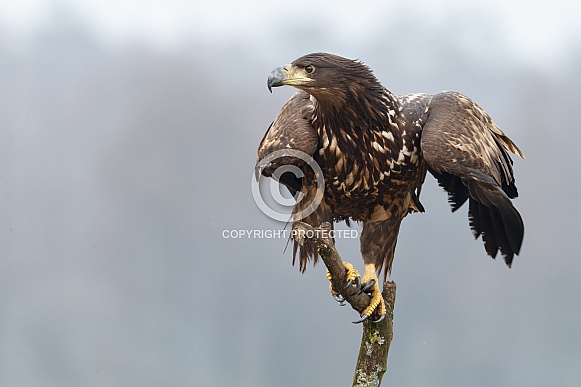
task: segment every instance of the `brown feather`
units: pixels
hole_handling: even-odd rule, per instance
[[[517,196],[509,151],[522,156],[521,152],[480,107],[463,95],[455,92],[444,92],[436,95],[412,94],[397,97],[381,85],[369,68],[360,62],[328,54],[318,53],[304,56],[294,61],[290,72],[299,76],[296,84],[292,80],[274,85],[291,84],[300,89],[283,107],[260,144],[257,165],[268,153],[281,149],[298,149],[312,155],[321,168],[325,184],[323,200],[320,206],[303,220],[317,228],[324,222],[356,220],[364,223],[361,238],[361,252],[365,263],[373,263],[387,275],[391,269],[401,221],[409,212],[425,210],[418,199],[428,169],[449,193],[453,210],[458,209],[466,200],[470,201],[469,219],[476,237],[482,235],[487,253],[494,257],[500,249],[509,267],[513,256],[519,252],[524,230],[522,220],[509,199]],[[265,169],[266,176],[279,165],[289,163],[300,165],[304,173],[299,189],[307,199],[297,203],[293,211],[295,221],[316,194],[316,178],[307,166],[291,159],[283,159]],[[311,243],[299,247],[295,244],[293,258],[298,250],[300,269],[304,271],[309,260],[317,261],[317,251]],[[279,83],[281,74],[280,67],[275,74]]]

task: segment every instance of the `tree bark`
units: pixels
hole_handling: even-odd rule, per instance
[[[352,384],[355,387],[380,387],[383,376],[387,369],[388,352],[393,335],[393,316],[396,288],[395,282],[384,282],[382,294],[387,308],[387,314],[384,320],[379,323],[373,323],[369,319],[363,322],[363,333],[357,362]],[[315,228],[303,222],[296,222],[292,224],[293,237],[301,246],[308,240],[315,243],[319,254],[332,277],[332,282],[335,289],[343,289],[346,284],[346,271],[343,262],[336,249],[330,233],[332,226],[328,223],[323,223],[320,227]],[[356,285],[352,285],[341,291],[341,294],[350,305],[360,314],[369,305],[370,296],[364,293],[352,294]]]
[[[384,320],[378,323],[373,323],[368,320],[364,321],[362,339],[355,372],[352,385],[353,387],[374,386],[380,386],[384,374],[387,370],[387,362],[389,349],[393,336],[393,314],[396,290],[396,284],[392,281],[384,282],[382,294],[386,305],[387,314]]]

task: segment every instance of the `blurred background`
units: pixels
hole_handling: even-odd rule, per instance
[[[581,4],[577,1],[387,1],[351,2],[183,1],[26,0],[0,3],[0,386],[337,386],[351,383],[361,332],[354,310],[339,307],[330,296],[323,266],[311,267],[302,276],[292,264],[285,238],[224,238],[225,230],[279,230],[285,227],[263,215],[252,200],[251,185],[257,146],[269,124],[294,90],[282,87],[269,94],[265,82],[271,70],[309,52],[324,51],[363,60],[393,93],[460,91],[479,103],[526,154],[527,160],[514,160],[520,196],[515,203],[526,223],[525,243],[511,270],[486,256],[481,240],[473,241],[464,207],[452,215],[443,192],[430,177],[421,195],[427,213],[410,216],[403,223],[392,275],[398,286],[392,342],[385,384],[401,386],[574,386],[581,377],[581,251],[577,234],[581,210],[576,195],[581,186],[579,102],[581,83]],[[361,266],[358,240],[337,240],[342,257]]]

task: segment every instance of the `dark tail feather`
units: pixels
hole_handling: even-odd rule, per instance
[[[458,209],[465,203],[469,196],[469,192],[467,187],[464,183],[460,177],[451,174],[445,173],[438,173],[434,171],[430,170],[432,174],[437,180],[439,185],[447,191],[448,195],[448,201],[452,209],[452,212],[454,212]]]
[[[306,240],[301,246],[296,240],[293,240],[293,256],[292,263],[294,267],[297,255],[299,256],[299,268],[300,272],[305,272],[309,261],[313,261],[313,264],[316,264],[318,260],[318,254],[316,244],[310,240]]]
[[[494,230],[494,222],[489,208],[482,204],[478,203],[479,222],[481,226],[481,234],[487,254],[491,256],[492,258],[496,258],[499,248],[498,244]]]
[[[469,183],[470,195],[469,213],[470,225],[476,238],[481,235],[483,239],[486,251],[493,259],[497,254],[498,250],[500,250],[507,265],[510,267],[512,263],[513,257],[519,253],[524,235],[524,225],[520,215],[504,192],[497,188],[491,188],[487,186],[482,186],[474,182]]]
[[[482,233],[482,226],[480,220],[480,214],[479,210],[480,206],[479,202],[473,199],[470,199],[469,204],[469,223],[474,235],[474,238],[477,239]]]

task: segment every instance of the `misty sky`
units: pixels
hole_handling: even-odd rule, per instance
[[[94,31],[100,39],[113,43],[134,38],[144,39],[158,46],[171,45],[194,36],[210,41],[221,41],[235,39],[256,39],[272,43],[269,39],[280,25],[299,23],[318,24],[312,31],[335,24],[342,26],[336,32],[340,39],[345,38],[360,40],[373,33],[376,26],[390,22],[385,16],[405,12],[413,13],[424,26],[435,27],[447,20],[447,15],[454,14],[460,19],[474,17],[474,11],[483,18],[492,17],[496,22],[494,28],[501,31],[509,46],[528,58],[536,58],[540,60],[558,60],[558,56],[563,54],[565,41],[581,38],[581,28],[578,23],[581,12],[581,4],[575,0],[537,1],[512,1],[492,0],[484,2],[476,1],[448,0],[435,2],[424,0],[399,2],[371,1],[361,2],[354,6],[352,2],[340,2],[311,1],[307,4],[282,4],[265,0],[197,2],[193,1],[85,0],[75,1],[65,0],[57,1],[23,0],[16,2],[4,2],[0,4],[0,18],[3,28],[3,34],[24,34],[36,30],[56,8],[65,9]]]

